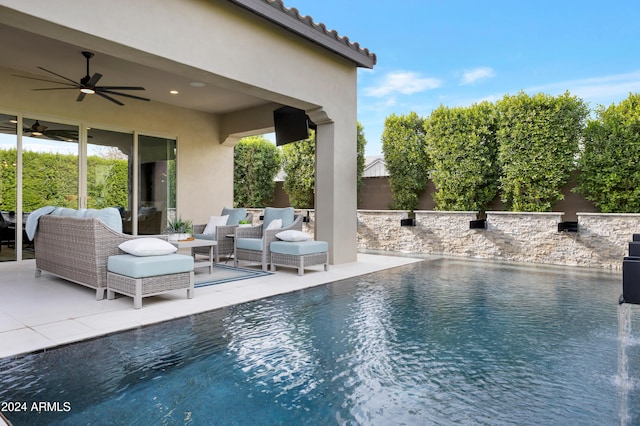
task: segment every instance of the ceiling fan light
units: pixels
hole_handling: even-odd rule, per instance
[[[42,133],[37,131],[33,131],[32,133],[31,131],[31,136],[41,136],[44,134]]]
[[[95,90],[88,87],[83,87],[85,88],[81,88],[80,91],[85,94],[94,94],[95,92]]]

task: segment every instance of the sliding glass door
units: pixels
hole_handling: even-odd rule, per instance
[[[17,178],[17,117],[12,115],[0,114],[0,261],[11,261],[17,259],[16,241],[17,203],[17,190],[16,186]]]
[[[176,140],[96,128],[90,128],[77,124],[66,124],[39,118],[23,117],[0,113],[0,261],[34,258],[34,244],[28,240],[23,230],[29,213],[43,206],[54,206],[74,208],[96,208],[115,207],[120,211],[123,222],[123,232],[131,234],[161,234],[165,230],[167,219],[175,215],[176,197]]]
[[[168,219],[172,219],[175,214],[176,199],[175,195],[176,181],[176,140],[139,135],[138,141],[138,234],[159,234],[165,230]]]

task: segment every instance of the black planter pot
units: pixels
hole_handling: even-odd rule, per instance
[[[401,221],[400,225],[403,226],[416,226],[416,222],[415,218],[408,218],[404,219],[401,219]]]
[[[476,220],[471,220],[470,223],[470,229],[486,229],[486,219],[480,219]]]
[[[566,221],[562,222],[558,222],[558,232],[570,232],[574,233],[578,232],[578,221]]]

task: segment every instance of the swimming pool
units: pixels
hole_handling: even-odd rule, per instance
[[[134,424],[138,425],[315,424],[559,424],[604,425],[640,423],[640,338],[634,329],[626,345],[628,376],[621,385],[618,375],[618,299],[622,287],[619,274],[572,268],[541,267],[452,259],[432,260],[143,328],[10,360],[0,360],[0,398],[6,418],[18,424]],[[635,305],[630,311],[637,329],[639,312]]]

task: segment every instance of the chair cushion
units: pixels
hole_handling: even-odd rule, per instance
[[[263,222],[266,227],[275,219],[281,219],[283,228],[290,226],[294,220],[294,211],[293,207],[281,208],[266,207],[264,211],[264,217]]]
[[[108,271],[134,278],[139,278],[189,272],[193,270],[194,262],[192,257],[188,255],[177,254],[173,254],[161,256],[141,257],[126,254],[128,255],[121,255],[109,256],[107,266]]]
[[[208,240],[217,241],[216,234],[193,234],[193,237],[196,239]]]
[[[230,208],[224,207],[222,211],[222,215],[229,215],[228,220],[226,224],[229,225],[235,225],[239,224],[240,220],[244,219],[247,215],[246,208]]]
[[[252,250],[259,251],[263,251],[263,240],[259,238],[236,238],[236,247],[240,249]]]
[[[328,250],[328,243],[324,241],[313,241],[308,241],[291,242],[285,241],[275,241],[270,244],[270,251],[276,253],[295,255],[303,255],[327,252]]]

